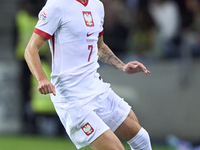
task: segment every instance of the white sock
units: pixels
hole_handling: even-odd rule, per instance
[[[152,150],[151,146],[150,139],[148,132],[143,128],[140,129],[140,130],[131,140],[127,141],[127,142],[131,148],[131,150]]]

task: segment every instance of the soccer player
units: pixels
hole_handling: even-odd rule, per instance
[[[98,0],[48,0],[39,14],[39,20],[35,27],[34,32],[25,50],[25,58],[32,73],[38,82],[38,89],[41,94],[46,94],[50,93],[51,98],[57,113],[70,138],[78,149],[83,147],[89,145],[96,150],[125,150],[118,137],[120,137],[127,141],[132,150],[151,150],[150,138],[146,130],[141,127],[136,116],[129,105],[121,98],[113,92],[108,83],[104,83],[97,71],[99,65],[97,61],[99,60],[115,68],[128,74],[133,74],[139,72],[143,72],[148,75],[150,73],[143,64],[135,61],[125,64],[115,56],[103,40],[103,31],[104,11],[103,4]],[[51,83],[47,78],[42,68],[38,51],[48,39],[52,56],[52,64]]]

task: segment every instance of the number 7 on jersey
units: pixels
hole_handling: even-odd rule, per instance
[[[93,49],[93,45],[88,45],[88,50],[90,50],[89,57],[88,56],[88,61],[89,63],[90,59]]]

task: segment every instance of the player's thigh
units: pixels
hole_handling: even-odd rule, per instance
[[[123,139],[127,141],[131,139],[138,133],[141,128],[141,127],[135,114],[131,109],[129,114],[122,124],[119,126],[115,132],[116,135]]]
[[[115,134],[109,129],[110,130],[108,130],[105,132],[94,141],[90,144],[93,149],[96,150],[125,150],[121,142]]]

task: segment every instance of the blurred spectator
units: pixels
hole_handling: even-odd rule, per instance
[[[139,2],[139,0],[126,0],[126,3],[127,7],[128,7],[134,10],[138,8]]]
[[[31,1],[27,0],[25,0],[21,1],[21,7],[16,16],[16,54],[18,58],[21,62],[22,71],[21,78],[23,102],[30,100],[30,92],[29,94],[30,88],[30,77],[31,75],[29,70],[24,60],[24,52],[29,39],[32,34],[34,28],[34,24],[36,24],[37,20],[37,14],[32,6],[32,5]]]
[[[181,73],[180,80],[180,84],[182,88],[188,88],[190,83],[191,83],[191,72],[193,72],[193,58],[195,57],[199,57],[200,55],[200,0],[185,0],[185,5],[184,10],[182,14],[183,22],[182,22],[181,45],[181,69],[180,67]]]
[[[114,53],[119,57],[121,57],[125,52],[125,46],[126,40],[128,33],[129,29],[128,31],[129,21],[130,19],[128,11],[125,6],[125,1],[121,0],[102,0],[102,1],[104,4],[105,9],[104,32],[104,39]]]
[[[20,4],[21,4],[21,7],[16,16],[16,55],[21,62],[21,85],[22,104],[24,111],[21,112],[25,113],[23,115],[23,120],[25,124],[24,132],[36,132],[37,130],[36,126],[40,127],[40,123],[37,123],[37,115],[40,114],[44,115],[55,114],[55,111],[52,103],[49,96],[45,96],[40,94],[37,90],[37,84],[35,80],[31,74],[29,69],[28,68],[27,64],[24,59],[24,52],[30,38],[32,34],[36,24],[38,20],[38,14],[41,9],[44,5],[46,1],[47,0],[22,0]],[[41,48],[40,55],[42,60],[42,64],[43,68],[46,72],[46,74],[50,75],[51,69],[50,70],[49,60],[50,54],[49,49],[47,43]]]
[[[133,55],[140,58],[141,59],[146,58],[147,54],[151,51],[154,37],[153,33],[154,27],[154,23],[152,19],[152,18],[147,10],[147,5],[141,4],[142,1],[141,1],[138,6],[137,11],[136,11],[134,16],[132,16],[132,20],[135,20],[130,29],[129,37],[127,41],[127,51],[128,57],[133,57]],[[144,1],[143,2],[144,4]]]
[[[185,0],[185,8],[186,6],[185,12],[183,17],[185,18],[183,23],[182,34],[182,57],[195,57],[200,56],[200,0]]]
[[[178,6],[176,2],[171,0],[150,0],[149,9],[149,11],[156,25],[157,32],[156,33],[156,39],[153,41],[155,42],[154,51],[156,57],[161,58],[177,57],[179,54],[179,39],[180,19],[180,11]]]

